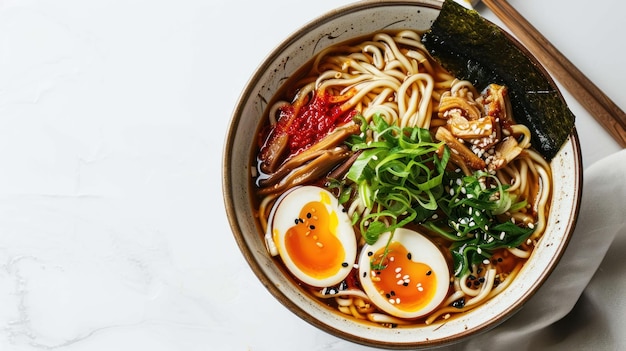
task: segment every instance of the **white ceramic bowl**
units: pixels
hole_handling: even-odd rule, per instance
[[[337,9],[305,25],[282,42],[258,68],[243,92],[235,108],[226,140],[223,158],[223,187],[226,210],[234,236],[245,258],[254,272],[267,289],[285,306],[301,318],[333,335],[358,343],[392,349],[413,349],[453,343],[495,327],[521,308],[549,276],[564,252],[574,227],[580,203],[582,174],[580,148],[575,130],[552,162],[554,190],[547,229],[537,248],[515,281],[503,292],[483,305],[445,323],[419,327],[390,329],[367,323],[361,323],[330,310],[298,287],[280,265],[267,253],[260,228],[254,217],[251,202],[252,192],[251,172],[254,167],[252,156],[256,131],[267,104],[286,78],[298,69],[315,54],[327,46],[384,29],[412,29],[422,31],[428,29],[439,13],[441,2],[432,0],[415,1],[363,1]]]

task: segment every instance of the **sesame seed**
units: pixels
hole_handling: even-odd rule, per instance
[[[402,275],[400,274],[402,273],[397,273],[399,274],[396,274],[395,278],[398,279],[400,279]]]
[[[488,259],[484,259],[486,260],[483,260],[483,264],[487,265],[488,264],[490,263]]]
[[[401,301],[400,298],[396,298],[395,302],[397,303],[395,304],[400,304]]]
[[[412,259],[412,255],[409,251],[409,253],[407,253],[407,259],[411,260]]]
[[[403,285],[404,283],[405,282],[401,279],[397,281],[397,285]]]
[[[310,219],[312,216],[310,212],[306,214],[306,217]]]
[[[342,267],[347,267],[350,265],[346,262],[343,262],[342,265]]]
[[[428,276],[430,276],[432,273],[433,272],[429,270],[426,274]]]
[[[368,256],[372,256],[373,254],[374,253],[370,251],[368,252],[367,253]]]
[[[316,245],[321,248],[323,247],[323,244],[320,242],[316,242]]]
[[[313,229],[314,231],[315,227],[314,225],[310,225],[309,227],[312,231]]]
[[[534,224],[533,223],[529,223],[528,226],[528,228],[533,229],[534,229]]]
[[[396,273],[398,273],[403,269],[401,267],[397,267],[395,270]]]

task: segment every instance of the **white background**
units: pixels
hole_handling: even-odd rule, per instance
[[[0,350],[343,350],[369,349],[328,335],[291,314],[266,291],[248,267],[231,234],[223,207],[221,184],[222,147],[231,112],[250,75],[275,46],[299,26],[348,1],[317,0],[305,2],[277,0],[251,2],[215,0],[106,0],[0,0]],[[514,6],[620,106],[626,109],[626,96],[623,92],[624,61],[623,26],[626,2],[613,0],[592,3],[580,0],[509,0]],[[567,92],[563,93],[575,114],[586,166],[619,148]],[[482,5],[477,9],[495,23],[501,23]]]

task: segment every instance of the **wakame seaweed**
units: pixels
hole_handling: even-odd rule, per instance
[[[560,93],[545,77],[542,70],[516,46],[508,40],[506,34],[497,26],[483,19],[477,11],[467,9],[451,0],[445,0],[439,15],[429,30],[422,36],[422,41],[432,56],[446,69],[458,78],[467,80],[473,83],[480,92],[489,84],[494,83],[507,86],[516,122],[526,125],[531,130],[532,144],[548,161],[554,157],[573,130],[575,117],[567,106]]]

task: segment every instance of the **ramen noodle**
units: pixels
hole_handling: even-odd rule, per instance
[[[368,38],[326,48],[288,81],[270,104],[259,132],[253,179],[256,190],[257,217],[264,232],[268,250],[310,294],[337,311],[361,320],[368,320],[388,327],[436,323],[479,306],[504,290],[515,278],[544,232],[550,197],[551,175],[549,164],[531,147],[529,128],[515,122],[505,85],[492,84],[480,92],[470,82],[457,79],[441,68],[427,53],[416,31],[378,32]]]

